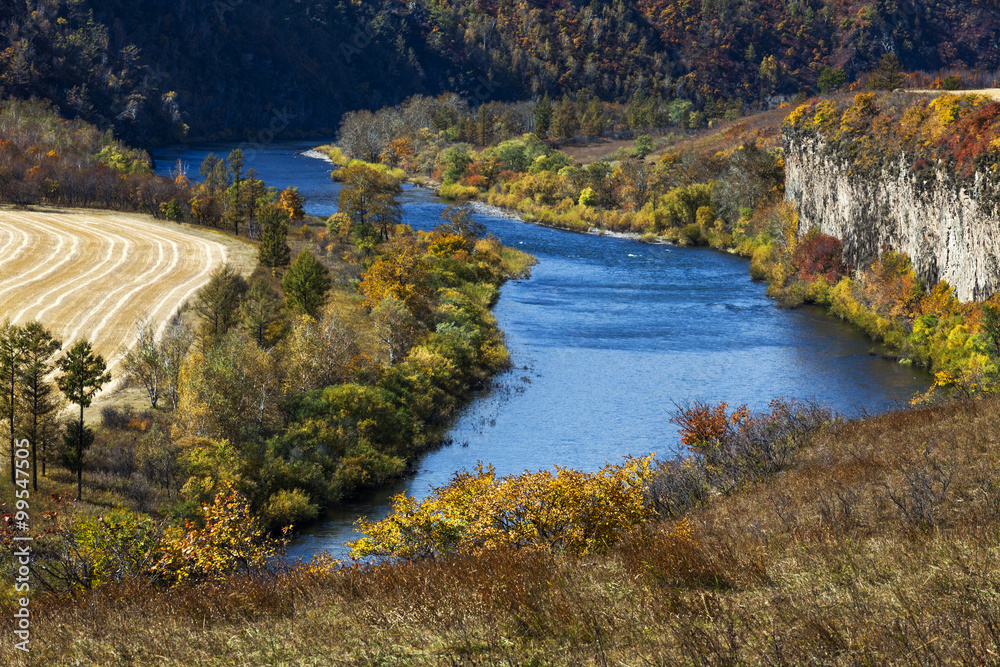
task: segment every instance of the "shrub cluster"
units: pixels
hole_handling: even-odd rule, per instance
[[[652,455],[644,459],[629,459],[621,465],[609,465],[594,474],[558,467],[553,471],[540,471],[498,479],[492,466],[457,472],[448,484],[433,490],[428,498],[419,502],[401,493],[393,498],[391,515],[380,521],[358,520],[359,527],[368,536],[352,544],[352,556],[423,558],[453,554],[476,554],[496,550],[523,549],[583,554],[606,550],[635,528],[643,526],[651,516],[642,491],[652,459]]]
[[[729,415],[725,402],[714,406],[699,402],[676,406],[671,420],[680,426],[681,440],[689,452],[661,462],[650,474],[647,489],[647,500],[659,516],[666,518],[680,517],[702,504],[714,494],[729,495],[739,488],[764,482],[792,465],[796,455],[816,432],[835,423],[836,419],[830,410],[812,402],[778,398],[771,401],[768,413],[754,414],[743,405]]]

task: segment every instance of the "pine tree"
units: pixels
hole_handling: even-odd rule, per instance
[[[286,293],[287,304],[290,309],[302,311],[311,316],[315,317],[325,298],[326,293],[332,284],[327,269],[318,261],[312,253],[304,250],[300,253],[284,278],[282,283]]]
[[[259,217],[262,227],[262,239],[259,248],[259,264],[272,268],[289,265],[291,251],[287,243],[288,223],[288,217],[286,213],[276,206],[270,205],[262,209]]]
[[[540,139],[544,141],[548,139],[548,134],[552,119],[553,111],[552,106],[547,97],[544,97],[536,103],[533,112],[533,117],[535,125],[535,135]]]
[[[90,406],[95,395],[103,385],[111,380],[111,374],[105,373],[106,365],[101,355],[94,355],[89,341],[83,339],[76,342],[58,364],[63,374],[58,380],[59,388],[70,402],[79,405],[80,411],[75,437],[71,426],[65,437],[68,446],[75,442],[75,450],[67,457],[67,461],[77,474],[78,488],[77,500],[82,500],[82,484],[83,452],[93,441],[93,433],[84,429],[84,409]]]
[[[203,350],[207,349],[221,339],[237,321],[237,315],[241,300],[248,288],[246,280],[229,264],[225,264],[217,270],[203,288],[198,292],[193,306],[194,311],[203,318],[198,332]]]
[[[0,396],[4,414],[8,421],[10,441],[10,473],[11,483],[15,483],[15,468],[14,464],[15,456],[15,416],[17,405],[16,394],[20,373],[25,362],[25,349],[26,345],[24,329],[7,321],[0,325],[0,376],[2,374],[3,390]]]
[[[61,343],[36,320],[24,326],[25,358],[21,372],[21,397],[30,414],[30,421],[26,422],[23,432],[29,442],[32,456],[32,475],[33,487],[37,492],[37,454],[40,442],[44,434],[46,421],[59,405],[53,396],[53,386],[46,378],[53,368],[52,357],[61,347]]]
[[[882,56],[878,66],[871,74],[868,81],[867,87],[872,90],[893,90],[901,86],[904,80],[904,74],[896,54],[889,53]]]
[[[277,291],[269,283],[272,277],[259,276],[252,284],[240,308],[243,328],[251,335],[260,347],[264,348],[268,340],[268,328],[281,317],[281,303]]]

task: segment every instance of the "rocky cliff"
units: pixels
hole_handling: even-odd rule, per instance
[[[917,276],[928,286],[944,279],[954,287],[958,298],[964,301],[985,299],[1000,289],[1000,217],[993,202],[996,185],[981,172],[959,180],[945,170],[931,167],[915,171],[910,160],[901,154],[895,159],[887,157],[876,169],[858,170],[855,163],[838,155],[821,137],[786,128],[784,139],[786,167],[786,197],[797,205],[800,223],[799,232],[803,235],[813,228],[842,240],[845,257],[857,267],[864,267],[887,249],[905,253],[910,257]]]

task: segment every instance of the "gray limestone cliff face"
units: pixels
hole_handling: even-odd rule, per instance
[[[942,171],[931,168],[915,174],[902,156],[876,176],[852,174],[850,165],[835,158],[820,139],[807,136],[790,136],[787,132],[784,138],[786,170],[786,198],[797,205],[800,235],[816,227],[820,232],[842,239],[845,258],[857,267],[865,267],[887,249],[905,253],[910,257],[917,276],[927,285],[943,280],[955,288],[957,297],[964,301],[985,299],[1000,290],[1000,217],[979,203],[984,180],[980,173],[968,186],[958,186]]]

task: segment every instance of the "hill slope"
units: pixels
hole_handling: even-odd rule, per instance
[[[818,433],[790,467],[776,479],[713,500],[678,523],[661,524],[604,554],[579,558],[527,551],[497,551],[477,557],[454,557],[332,570],[321,563],[288,573],[133,594],[125,586],[54,604],[34,603],[32,652],[46,664],[239,664],[474,665],[499,664],[606,665],[994,664],[1000,648],[1000,624],[996,603],[1000,488],[997,483],[998,403],[994,399],[891,414],[849,423]],[[0,654],[13,661],[10,642]]]
[[[746,107],[759,108],[783,96],[817,90],[825,71],[825,87],[836,83],[839,69],[847,82],[873,68],[884,52],[896,53],[905,69],[972,68],[991,70],[1000,67],[1000,47],[992,37],[1000,26],[1000,9],[986,0],[946,0],[930,5],[909,0],[842,1],[712,0],[620,0],[610,3],[557,0],[502,2],[497,0],[332,2],[317,0],[222,0],[212,3],[154,0],[138,5],[120,0],[21,0],[0,8],[0,96],[52,98],[69,116],[78,114],[135,141],[176,139],[186,122],[193,136],[215,136],[262,141],[277,132],[331,130],[345,110],[394,104],[412,94],[456,91],[474,101],[584,92],[624,102],[638,95],[688,100],[711,118],[737,115]]]

